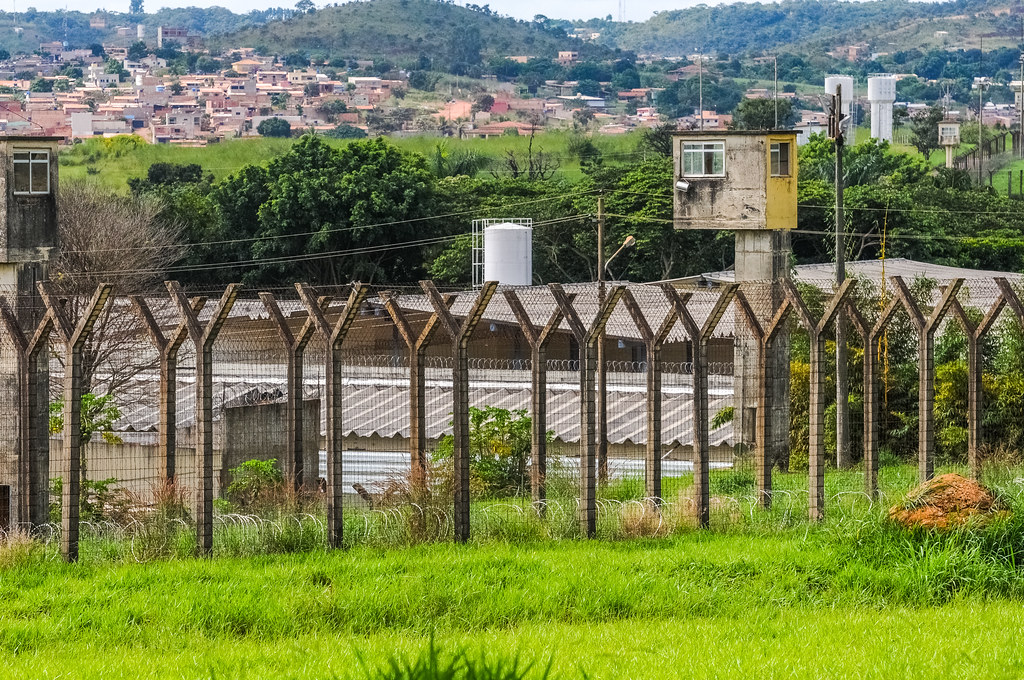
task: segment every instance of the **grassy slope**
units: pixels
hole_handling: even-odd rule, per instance
[[[158,162],[181,163],[197,163],[219,180],[249,163],[264,163],[285,152],[294,140],[256,138],[230,141],[201,148],[184,148],[165,145],[146,145],[120,156],[105,154],[102,140],[94,140],[77,146],[61,155],[61,176],[63,180],[84,179],[118,191],[127,190],[126,179],[144,175],[151,164]],[[527,137],[504,137],[487,139],[445,140],[434,137],[414,137],[392,140],[402,149],[428,155],[443,141],[450,148],[466,148],[499,159],[508,148],[524,152],[528,143]],[[560,164],[559,173],[571,177],[579,177],[579,161],[567,154],[569,135],[560,133],[548,133],[536,137],[533,148],[558,156]],[[627,160],[635,153],[636,139],[633,135],[596,136],[593,142],[614,160]],[[349,143],[343,140],[328,140],[339,146]]]
[[[919,555],[904,551],[891,561],[851,554],[846,538],[856,527],[819,530],[797,529],[772,535],[691,533],[673,539],[623,542],[570,542],[539,544],[432,545],[398,550],[357,549],[343,553],[117,565],[106,563],[71,566],[35,560],[0,572],[0,662],[13,677],[128,677],[309,678],[352,677],[356,650],[374,662],[396,651],[413,653],[423,649],[431,631],[443,646],[462,644],[491,653],[555,661],[556,677],[639,678],[772,676],[886,678],[954,676],[1017,677],[1024,668],[1024,652],[1015,638],[1024,621],[1018,578],[1002,599],[986,595],[987,577],[956,570],[950,553],[933,546]]]
[[[311,15],[300,15],[282,22],[275,22],[218,39],[215,44],[265,47],[273,52],[314,52],[349,58],[415,59],[422,55],[445,62],[450,36],[471,27],[479,28],[485,55],[525,55],[553,58],[559,50],[576,50],[596,58],[606,58],[611,53],[608,48],[544,32],[532,24],[485,14],[435,0],[373,0],[369,2],[353,2],[322,9]]]

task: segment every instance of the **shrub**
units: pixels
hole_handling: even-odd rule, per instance
[[[481,494],[493,497],[524,494],[530,488],[525,470],[531,449],[531,420],[524,410],[511,410],[489,406],[482,408],[470,407],[470,463],[471,475],[478,481]],[[434,453],[434,461],[445,461],[453,456],[454,440],[450,435],[443,438]]]
[[[230,471],[232,481],[226,490],[227,499],[235,507],[246,509],[256,508],[265,505],[272,499],[281,493],[284,481],[282,473],[278,468],[276,459],[262,460],[247,460]]]

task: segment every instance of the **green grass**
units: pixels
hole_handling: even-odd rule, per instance
[[[107,151],[102,139],[90,140],[62,153],[60,157],[62,180],[86,180],[116,191],[127,191],[127,178],[144,176],[152,163],[196,163],[219,180],[249,164],[265,163],[287,151],[295,139],[251,138],[226,141],[199,148],[176,147],[169,145],[143,145],[119,155]],[[463,148],[500,160],[508,149],[524,154],[529,141],[526,136],[483,139],[443,139],[435,137],[412,137],[391,140],[400,148],[425,155],[431,152],[442,142],[452,149]],[[569,133],[549,132],[537,136],[534,141],[534,151],[541,150],[557,158],[559,165],[557,174],[573,179],[580,177],[579,160],[568,153]],[[636,150],[636,134],[606,136],[596,135],[593,141],[598,148],[611,159],[625,161],[642,157]],[[344,146],[348,140],[328,140],[333,146]]]
[[[373,670],[391,658],[420,659],[432,636],[441,650],[499,662],[517,657],[540,677],[550,659],[554,678],[721,678],[751,676],[813,678],[1019,677],[1024,670],[1024,651],[1016,637],[1024,622],[1024,513],[975,530],[940,534],[906,532],[881,520],[886,504],[844,506],[840,496],[825,523],[813,526],[797,516],[781,522],[780,508],[705,530],[683,528],[666,538],[625,540],[531,540],[529,535],[482,534],[468,545],[437,543],[403,547],[359,546],[331,553],[304,543],[277,546],[306,552],[240,557],[158,559],[136,563],[132,552],[114,552],[88,537],[80,564],[68,565],[57,560],[52,546],[0,554],[0,663],[6,677],[259,678],[365,678]],[[914,483],[910,465],[882,469],[882,484],[892,495]],[[713,489],[742,496],[749,484],[743,471],[715,474]],[[1018,471],[1009,470],[989,481],[1020,511]],[[857,472],[829,473],[829,494],[854,489],[861,480]],[[776,475],[777,488],[796,493],[806,475]],[[604,493],[627,500],[637,494],[636,483],[622,483]],[[407,673],[382,677],[421,677]]]

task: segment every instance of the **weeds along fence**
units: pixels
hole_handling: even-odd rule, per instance
[[[487,283],[479,291],[441,291],[431,282],[405,289],[352,286],[250,291],[235,285],[214,292],[186,291],[172,281],[157,291],[79,290],[42,283],[36,295],[0,295],[0,377],[0,523],[4,530],[23,529],[59,543],[65,559],[77,559],[81,545],[128,545],[136,557],[183,551],[209,553],[497,537],[608,537],[665,533],[681,528],[821,519],[865,511],[946,467],[1013,488],[1024,439],[1024,314],[1017,281],[991,279],[939,281],[851,280],[838,289],[826,282],[749,282],[710,289],[636,284],[583,284],[514,288]],[[846,324],[849,364],[835,370],[836,323]],[[848,437],[837,431],[837,382],[848,406]]]

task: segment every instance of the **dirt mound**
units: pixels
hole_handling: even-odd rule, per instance
[[[946,474],[931,480],[913,489],[904,501],[891,508],[889,512],[889,519],[906,527],[921,527],[935,529],[945,529],[960,526],[970,522],[986,521],[1006,513],[992,493],[979,483],[956,474]]]

